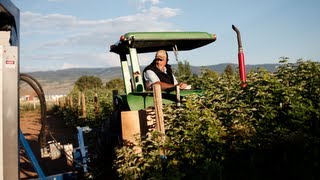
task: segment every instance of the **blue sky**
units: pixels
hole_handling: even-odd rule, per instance
[[[320,40],[320,0],[314,0],[301,1],[295,0],[266,0],[262,1],[250,0],[233,1],[229,0],[220,1],[208,0],[197,1],[160,0],[42,0],[11,0],[20,10],[21,22],[20,31],[20,67],[22,72],[41,71],[71,68],[87,68],[120,66],[118,55],[109,52],[109,46],[117,41],[123,33],[135,31],[202,31],[217,34],[217,41],[207,46],[188,52],[179,52],[180,60],[188,60],[192,66],[212,65],[222,63],[237,63],[237,48],[236,35],[231,27],[233,23],[241,32],[246,64],[254,64],[277,63],[279,58],[285,56],[294,62],[298,59],[320,61],[320,49],[318,44]],[[141,65],[145,65],[151,62],[153,54],[144,54],[139,56]],[[174,56],[170,52],[168,56]]]

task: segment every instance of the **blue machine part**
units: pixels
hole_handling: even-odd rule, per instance
[[[88,172],[87,162],[89,161],[88,154],[88,150],[84,143],[83,132],[87,133],[91,131],[92,129],[86,126],[87,127],[79,127],[79,126],[77,127],[78,133],[78,141],[79,147],[74,149],[74,158],[77,162],[81,162],[83,168],[83,172],[86,173]]]
[[[21,130],[19,128],[19,136],[20,142],[23,146],[33,166],[37,173],[39,178],[42,179],[46,179],[46,177],[41,168],[35,156],[30,147]]]
[[[21,130],[19,128],[19,139],[21,144],[25,150],[27,155],[28,156],[30,161],[38,175],[38,179],[43,180],[72,180],[77,179],[77,175],[75,173],[71,172],[64,173],[52,175],[46,177],[39,164],[33,152],[23,134]]]

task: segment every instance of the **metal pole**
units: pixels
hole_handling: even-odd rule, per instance
[[[180,93],[180,87],[178,84],[176,87],[176,99],[177,103],[176,101],[177,107],[179,107],[181,106]]]
[[[10,0],[0,0],[1,24],[2,26],[0,30],[0,180],[4,179],[6,180],[15,179],[13,180],[19,179],[19,142],[18,138],[19,124],[19,51],[20,15],[20,11]]]
[[[247,86],[246,81],[246,71],[244,58],[244,54],[242,46],[241,36],[240,35],[240,31],[233,25],[232,24],[232,29],[236,32],[237,36],[238,48],[238,58],[239,70],[241,83],[241,87],[243,87],[243,88]]]

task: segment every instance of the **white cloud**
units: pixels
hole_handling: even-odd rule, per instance
[[[35,13],[27,11],[20,14],[22,19],[21,22],[22,28],[26,28],[23,30],[26,32],[37,30],[48,30],[52,31],[57,30],[63,31],[61,30],[68,31],[78,31],[85,30],[82,28],[90,28],[108,23],[108,20],[86,20],[80,19],[74,16],[69,15],[57,14],[52,14],[44,15],[39,13]]]
[[[146,4],[144,3],[149,3],[149,2],[153,5],[159,4],[161,2],[158,0],[140,0],[141,3]]]
[[[178,15],[180,11],[179,9],[153,7],[142,10],[138,13],[130,15],[117,17],[112,19],[102,19],[94,20],[82,19],[74,16],[61,14],[44,14],[27,11],[21,13],[21,38],[25,40],[21,44],[21,57],[27,64],[28,60],[35,66],[35,61],[47,61],[56,65],[51,68],[84,67],[108,67],[120,65],[118,55],[109,52],[109,47],[118,40],[121,35],[127,32],[134,31],[157,31],[176,30],[173,24],[169,23],[165,19],[174,17]],[[157,4],[160,1],[154,0],[149,3]]]
[[[177,16],[180,12],[180,10],[179,9],[175,9],[166,7],[167,8],[162,8],[154,6],[152,7],[146,11],[145,12],[150,15],[156,17],[163,17],[167,18]]]
[[[138,9],[143,9],[148,6],[151,5],[151,6],[158,5],[160,2],[160,0],[136,0],[138,5]]]

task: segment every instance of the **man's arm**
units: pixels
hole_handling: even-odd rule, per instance
[[[178,83],[174,75],[173,74],[174,82],[176,84],[170,84],[163,82],[161,82],[157,75],[151,70],[148,70],[144,73],[144,77],[146,81],[146,87],[147,89],[151,89],[151,86],[154,84],[160,84],[161,88],[161,90],[164,90],[175,87],[177,85],[179,85],[180,89],[185,89],[187,86],[187,84],[183,83]]]
[[[147,88],[148,88],[154,84],[160,84],[161,88],[161,90],[164,90],[175,87],[175,85],[174,84],[170,84],[163,82],[161,82],[157,75],[151,70],[147,70],[144,75],[145,79],[147,84],[146,83]]]
[[[161,88],[161,90],[166,90],[170,88],[174,88],[176,86],[174,84],[170,84],[163,82],[159,81],[154,83],[151,85],[156,84],[160,84]]]

